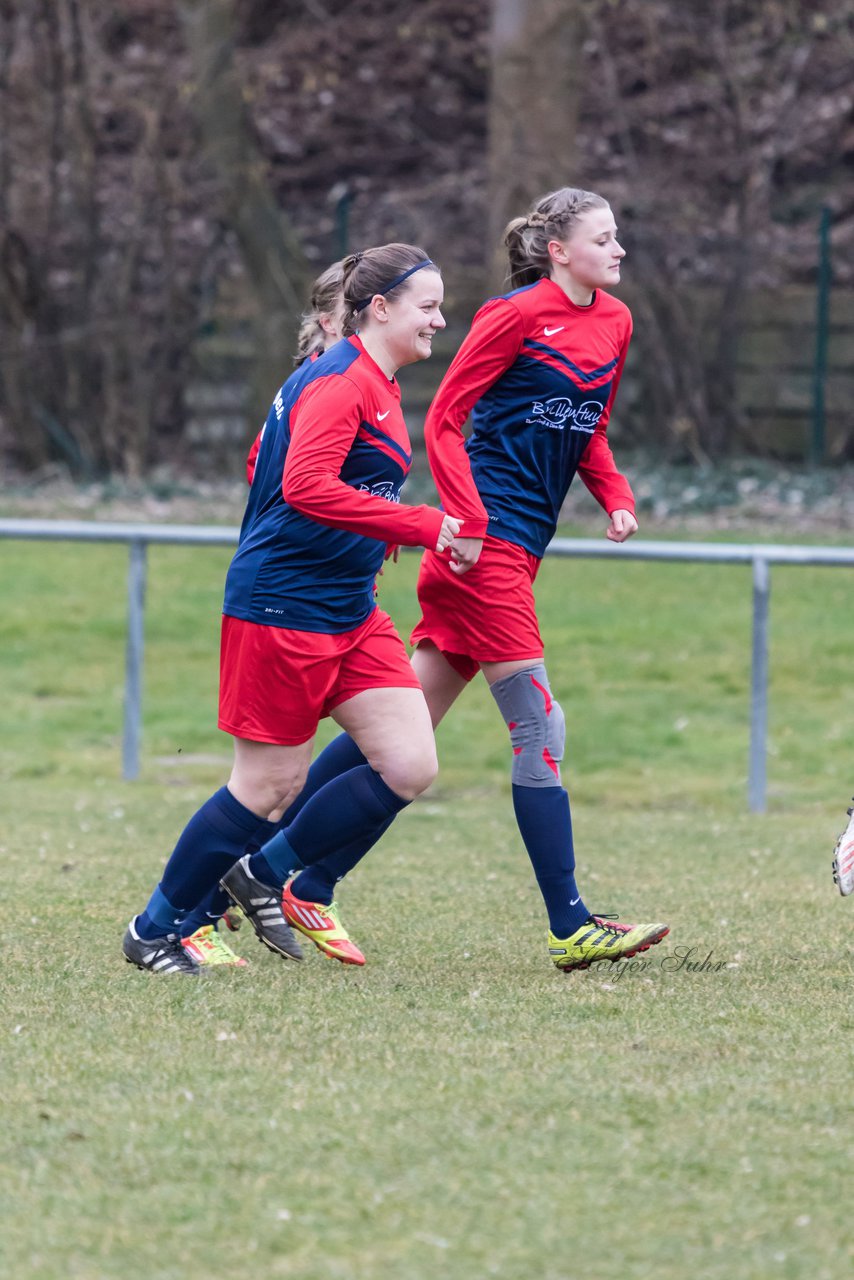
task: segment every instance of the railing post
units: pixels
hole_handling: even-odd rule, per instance
[[[767,713],[768,699],[768,630],[770,583],[770,568],[768,560],[756,556],[752,561],[753,575],[753,609],[750,738],[748,794],[750,812],[761,813],[766,811]]]
[[[145,604],[147,543],[135,538],[129,542],[128,598],[128,624],[126,654],[124,714],[122,760],[122,772],[124,780],[133,780],[138,776],[140,751],[143,660],[144,650],[144,614]]]

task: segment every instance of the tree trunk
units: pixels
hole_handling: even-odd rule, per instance
[[[196,76],[196,113],[207,153],[221,182],[225,216],[237,237],[253,294],[257,360],[253,387],[256,413],[260,420],[290,364],[299,317],[309,289],[310,271],[298,238],[277,205],[266,178],[264,160],[258,150],[247,122],[243,91],[233,57],[234,39],[233,0],[180,0],[180,11]]]
[[[489,258],[490,286],[501,289],[506,272],[506,259],[500,240],[510,218],[523,214],[535,198],[563,185],[579,185],[574,169],[582,58],[582,17],[580,4],[561,0],[493,0],[489,121]]]

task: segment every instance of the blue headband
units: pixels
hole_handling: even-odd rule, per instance
[[[394,279],[381,289],[376,290],[370,297],[363,299],[354,305],[354,313],[358,313],[368,306],[374,296],[387,294],[414,273],[423,268],[436,265],[429,259],[425,259],[394,278]]]

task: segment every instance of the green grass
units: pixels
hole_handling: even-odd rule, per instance
[[[584,895],[598,909],[672,922],[672,937],[637,963],[562,978],[548,968],[541,906],[511,817],[505,735],[485,689],[472,687],[440,731],[441,777],[432,792],[408,811],[342,890],[345,918],[369,958],[364,971],[350,971],[312,952],[302,967],[283,964],[242,933],[237,941],[252,968],[194,984],[152,979],[125,966],[117,949],[127,917],[144,902],[184,820],[226,776],[230,748],[215,726],[219,600],[227,552],[162,548],[150,551],[143,776],[136,784],[120,780],[126,554],[119,548],[4,543],[0,551],[4,607],[0,624],[2,852],[7,875],[0,940],[3,1085],[0,1274],[28,1280],[266,1276],[305,1280],[562,1280],[579,1272],[658,1280],[834,1280],[851,1270],[851,1239],[844,1183],[850,1172],[851,906],[833,892],[828,866],[854,773],[850,574],[848,570],[773,569],[769,815],[745,812],[751,607],[749,571],[731,567],[546,561],[538,586],[552,681],[568,715],[568,766]],[[414,556],[384,576],[382,598],[404,631],[414,618]]]

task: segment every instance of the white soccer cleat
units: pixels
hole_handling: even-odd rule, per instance
[[[847,896],[854,892],[854,802],[848,810],[849,821],[845,830],[838,839],[833,860],[833,871],[834,879],[841,895]]]

